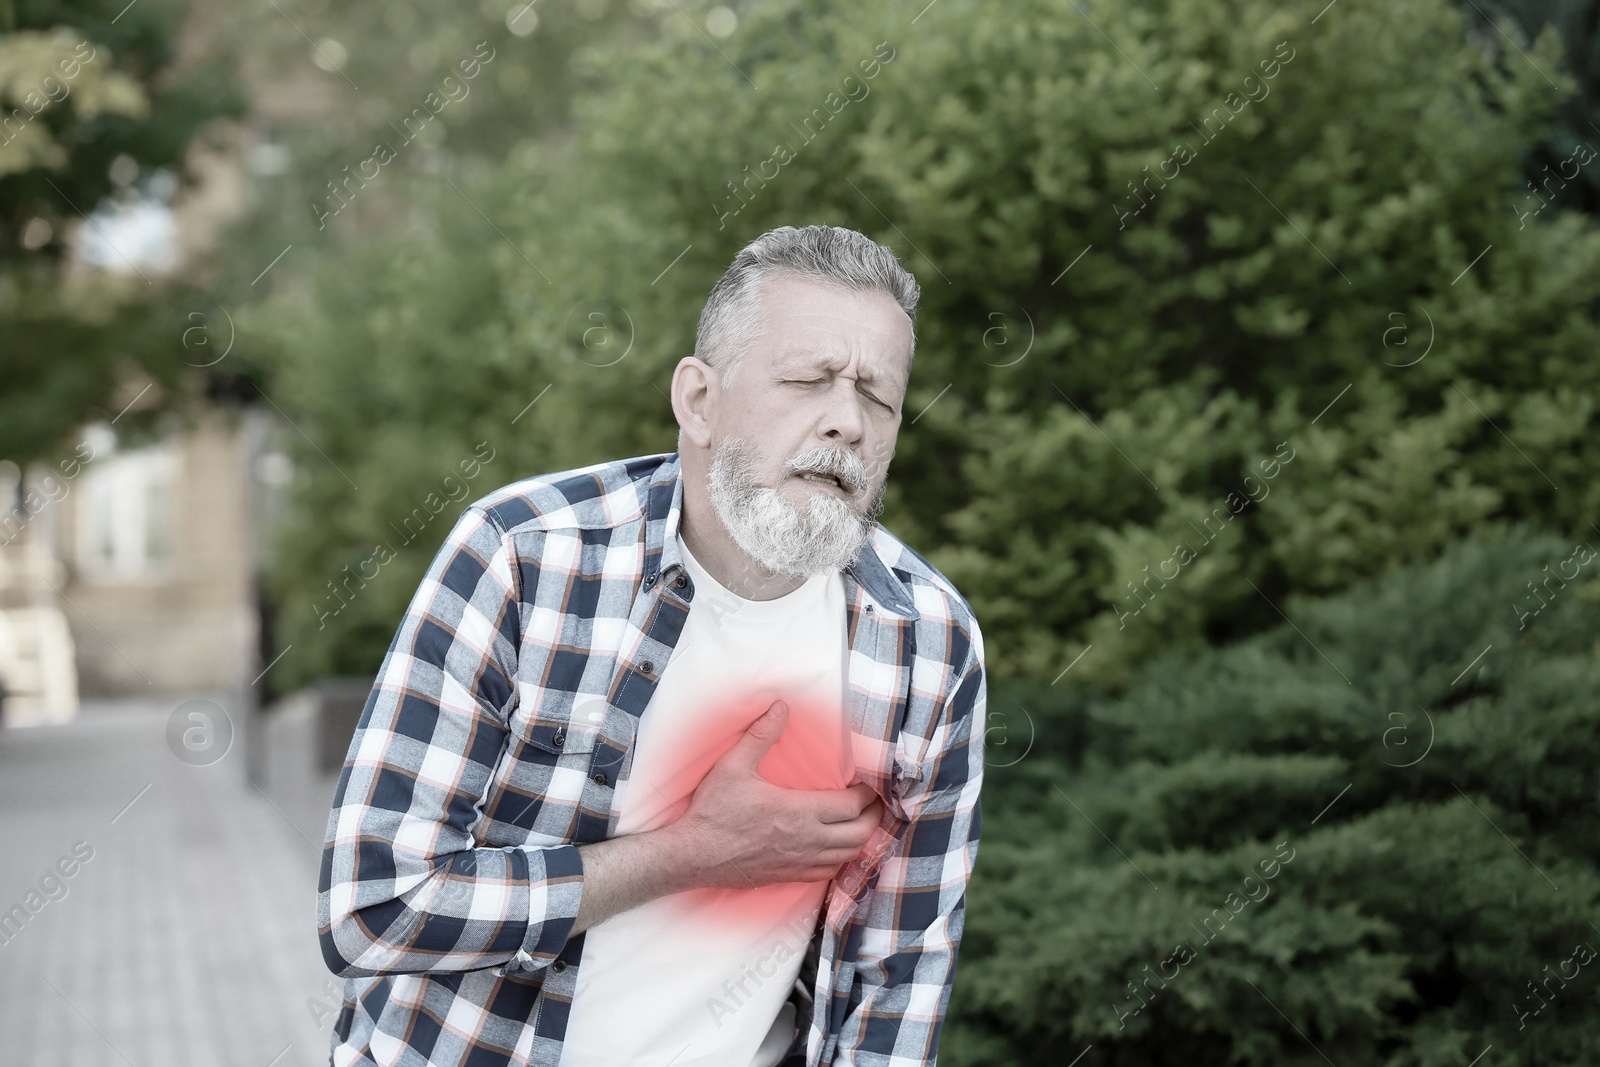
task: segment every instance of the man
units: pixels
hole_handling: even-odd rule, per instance
[[[680,430],[678,450],[521,480],[476,501],[451,530],[402,621],[359,721],[331,812],[319,886],[320,941],[330,970],[347,980],[332,1064],[755,1067],[933,1065],[965,916],[965,892],[977,852],[986,698],[982,635],[969,607],[943,575],[877,524],[910,371],[917,286],[888,249],[844,228],[779,228],[744,248],[707,299],[693,355],[676,366],[671,399]]]

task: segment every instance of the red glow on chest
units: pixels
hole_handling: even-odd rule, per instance
[[[694,793],[714,764],[728,752],[753,722],[781,697],[789,708],[784,730],[756,766],[759,776],[774,785],[797,790],[843,789],[857,779],[849,731],[838,699],[830,702],[808,693],[775,693],[768,687],[758,692],[724,699],[698,719],[698,728],[680,739],[655,767],[649,781],[637,784],[658,802],[671,801],[670,823],[687,811]],[[673,895],[667,901],[690,920],[753,929],[783,928],[778,938],[786,943],[795,941],[795,930],[782,921],[803,907],[814,912],[824,881],[696,890]],[[794,951],[803,951],[809,936],[809,927],[797,945],[788,945]]]

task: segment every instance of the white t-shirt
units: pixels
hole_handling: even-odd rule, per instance
[[[690,891],[661,897],[588,929],[562,1055],[561,1067],[773,1067],[788,1047],[797,1028],[793,1010],[786,1004],[820,913],[827,882]],[[640,723],[629,776],[620,783],[618,835],[654,830],[680,818],[705,773],[779,696],[789,705],[788,725],[757,769],[763,778],[790,788],[844,788],[855,774],[844,702],[846,641],[844,584],[841,572],[813,576],[795,591],[770,601],[747,601],[717,583],[679,541],[695,592],[685,626]]]

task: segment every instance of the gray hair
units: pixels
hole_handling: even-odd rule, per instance
[[[729,387],[746,351],[755,341],[761,282],[774,273],[784,273],[841,286],[856,292],[879,290],[893,297],[913,325],[911,358],[915,351],[915,313],[920,293],[919,286],[890,249],[856,231],[832,226],[783,227],[769,230],[745,246],[712,289],[699,320],[694,355],[722,372],[722,387]]]

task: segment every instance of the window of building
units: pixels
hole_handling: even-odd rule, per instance
[[[167,571],[173,561],[178,463],[177,449],[169,442],[125,450],[116,449],[114,437],[102,435],[95,442],[95,460],[85,468],[77,514],[78,564],[86,579],[121,580],[158,577]]]

